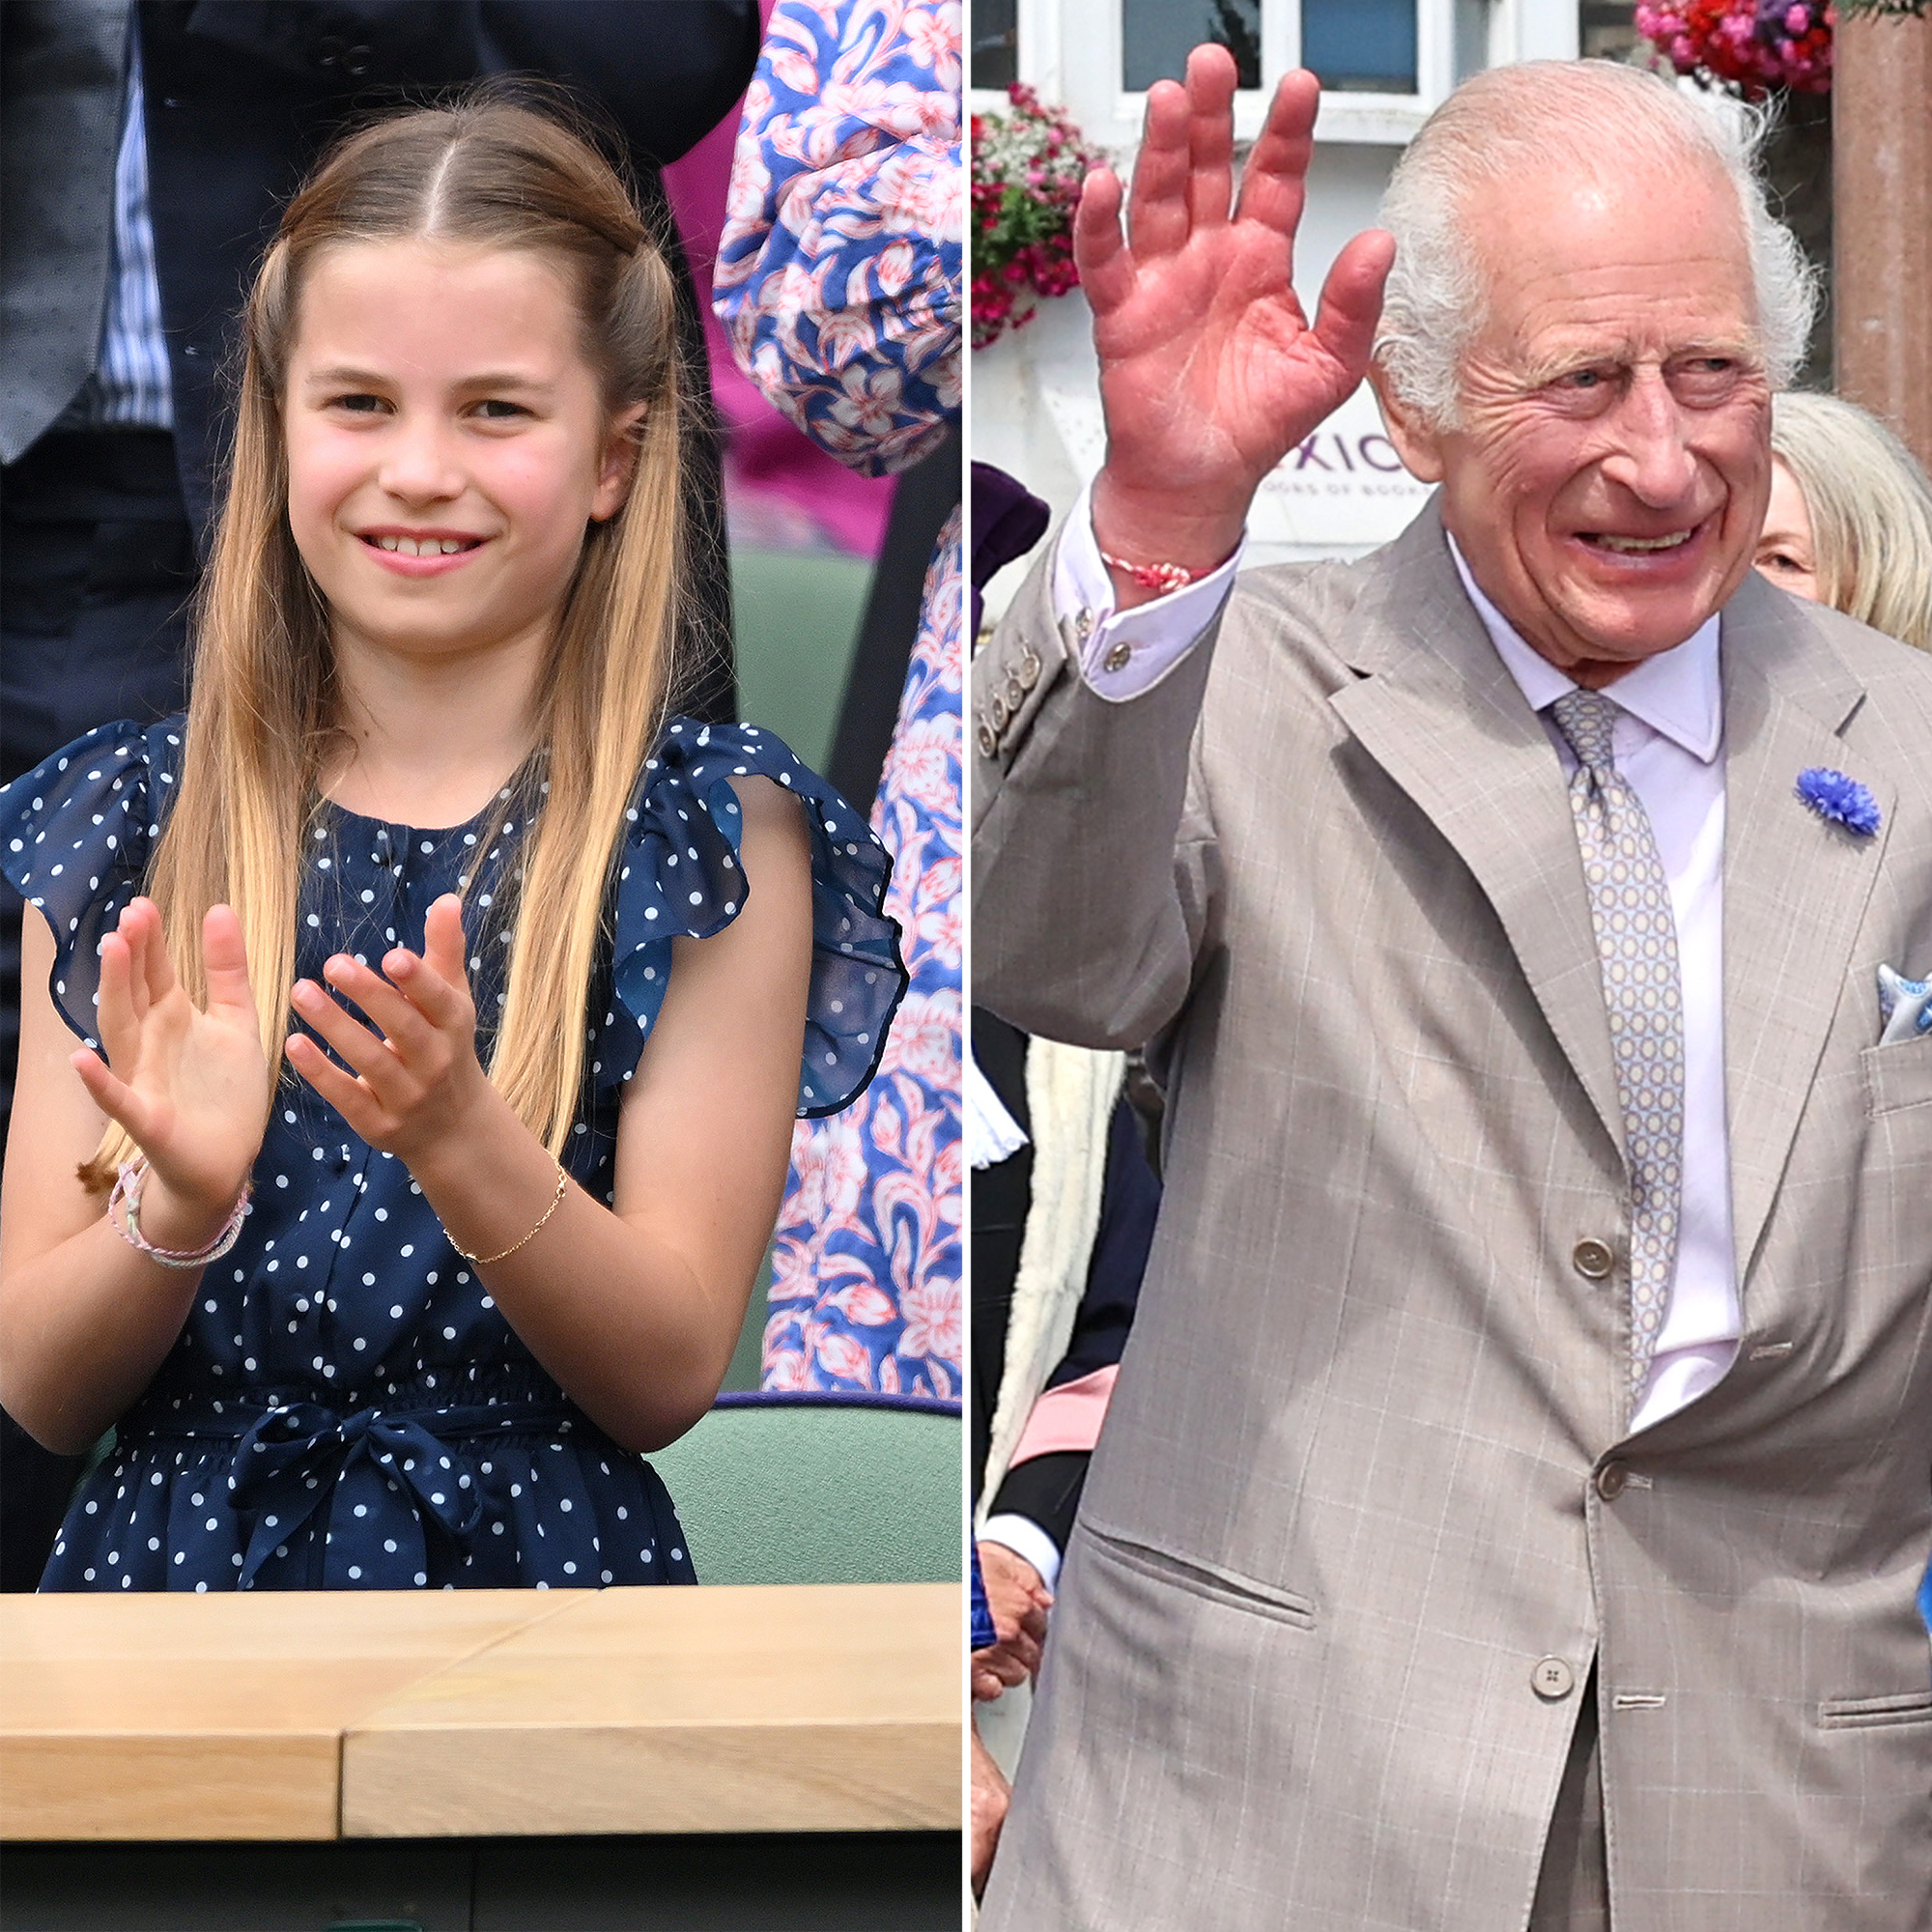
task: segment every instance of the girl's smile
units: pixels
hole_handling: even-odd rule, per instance
[[[376,552],[375,560],[402,575],[417,577],[442,575],[474,557],[488,539],[446,530],[372,529],[359,532],[362,541]]]
[[[604,408],[597,377],[579,350],[582,327],[561,269],[544,255],[413,240],[337,245],[308,267],[284,393],[291,532],[329,608],[338,654],[371,648],[418,660],[446,661],[514,643],[542,648],[578,565],[586,527],[620,509],[630,474],[629,413],[612,422]]]

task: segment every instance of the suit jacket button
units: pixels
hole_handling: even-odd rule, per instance
[[[1004,731],[1011,714],[1011,710],[1003,696],[996,694],[991,700],[988,715],[996,731]]]
[[[1108,650],[1103,659],[1103,668],[1106,671],[1117,673],[1126,668],[1132,658],[1132,647],[1124,642],[1118,642]]]
[[[1593,1281],[1605,1280],[1611,1272],[1615,1264],[1614,1252],[1605,1242],[1593,1238],[1586,1238],[1577,1243],[1573,1251],[1573,1264],[1579,1274]]]
[[[1042,668],[1041,659],[1030,645],[1025,648],[1018,671],[1019,680],[1024,690],[1031,692],[1037,682]]]
[[[1575,1677],[1571,1665],[1561,1657],[1549,1656],[1539,1661],[1533,1668],[1531,1680],[1532,1688],[1538,1696],[1548,1701],[1558,1701],[1568,1696],[1575,1688]]]
[[[1628,1479],[1628,1472],[1624,1464],[1616,1462],[1605,1463],[1596,1474],[1595,1485],[1600,1497],[1606,1502],[1614,1502],[1625,1490]]]
[[[1009,675],[1004,688],[1004,696],[1012,712],[1016,714],[1025,702],[1027,689],[1015,675]]]
[[[990,758],[996,754],[999,745],[998,735],[990,724],[983,721],[978,725],[977,740],[979,748],[983,755]]]

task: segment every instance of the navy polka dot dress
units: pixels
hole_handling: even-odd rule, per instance
[[[571,1587],[696,1580],[669,1496],[649,1463],[607,1438],[534,1361],[452,1246],[403,1162],[371,1148],[292,1073],[283,1079],[254,1175],[253,1203],[236,1248],[207,1268],[180,1338],[69,1513],[41,1587],[51,1590]],[[673,720],[641,777],[613,890],[611,949],[588,993],[585,1101],[564,1165],[597,1199],[611,1199],[619,1099],[662,1004],[676,935],[710,936],[731,922],[745,897],[735,776],[762,775],[798,793],[810,814],[815,944],[800,1087],[801,1115],[833,1113],[867,1086],[905,982],[895,923],[881,913],[890,862],[861,816],[767,732]],[[51,992],[69,1026],[93,1046],[99,940],[139,887],[180,767],[183,720],[149,727],[113,724],[90,733],[0,794],[0,868],[47,918],[59,941]],[[299,900],[297,973],[314,980],[338,950],[376,965],[392,944],[421,950],[425,910],[442,893],[463,890],[483,1056],[506,980],[508,919],[526,813],[542,808],[535,767],[468,825],[425,832],[318,805],[309,824]]]

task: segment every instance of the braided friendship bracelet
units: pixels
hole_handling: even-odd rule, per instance
[[[1123,558],[1100,552],[1102,562],[1124,573],[1143,588],[1166,595],[1195,582],[1200,574],[1174,563],[1135,564]]]
[[[253,1185],[245,1182],[219,1233],[200,1249],[182,1251],[167,1250],[149,1241],[141,1233],[138,1220],[141,1187],[149,1169],[144,1158],[120,1165],[117,1180],[108,1205],[108,1220],[131,1246],[166,1267],[198,1268],[227,1254],[235,1245],[247,1212]],[[124,1209],[123,1218],[116,1219],[115,1208]]]
[[[486,1257],[471,1254],[464,1250],[450,1236],[452,1245],[463,1259],[474,1266],[488,1265],[508,1258],[529,1242],[554,1214],[561,1204],[567,1189],[568,1176],[558,1162],[556,1189],[549,1207],[523,1237],[498,1253]]]

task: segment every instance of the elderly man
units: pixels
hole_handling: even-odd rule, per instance
[[[1143,1301],[1065,1567],[1037,1715],[986,1904],[1001,1932],[1181,1926],[1300,1932],[1919,1932],[1932,1923],[1932,1668],[1913,1595],[1932,1543],[1932,1036],[1918,1029],[1932,959],[1932,664],[1872,632],[1770,589],[1748,568],[1767,496],[1769,395],[1795,364],[1811,304],[1802,267],[1729,132],[1656,80],[1601,63],[1507,68],[1471,80],[1433,118],[1397,169],[1380,233],[1344,250],[1310,327],[1287,279],[1317,97],[1308,74],[1284,82],[1231,213],[1231,60],[1206,48],[1151,97],[1123,240],[1113,178],[1091,182],[1078,225],[1110,432],[1106,466],[977,668],[977,996],[1019,1025],[1099,1047],[1157,1038],[1169,1087],[1165,1201]],[[1230,573],[1252,491],[1368,366],[1404,461],[1440,491],[1398,542],[1361,563]]]

